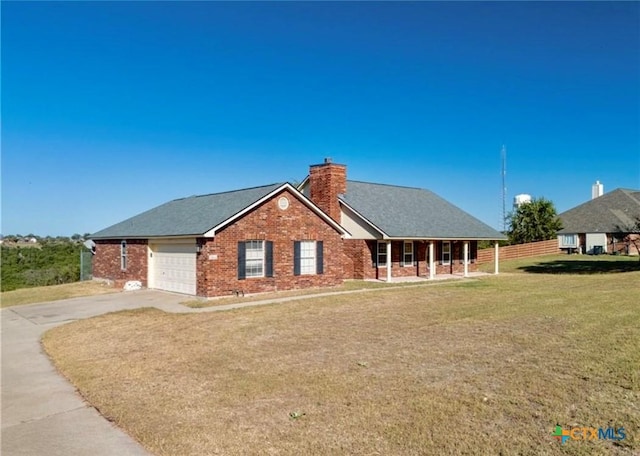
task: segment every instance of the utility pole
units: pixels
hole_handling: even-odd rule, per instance
[[[506,232],[507,227],[506,198],[507,189],[506,184],[506,155],[507,153],[505,145],[503,145],[501,151],[502,169],[501,173],[502,179],[502,224],[503,232]]]

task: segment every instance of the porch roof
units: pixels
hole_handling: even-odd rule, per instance
[[[381,233],[385,238],[406,239],[474,239],[494,240],[507,239],[504,235],[431,191],[425,189],[352,181],[347,181],[347,193],[340,196],[340,200]]]

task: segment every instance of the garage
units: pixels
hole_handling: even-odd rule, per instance
[[[190,244],[156,244],[151,246],[149,276],[150,288],[192,295],[196,295],[196,245]]]

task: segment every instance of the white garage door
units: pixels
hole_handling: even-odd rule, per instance
[[[196,295],[196,249],[195,245],[187,244],[159,244],[152,247],[153,254],[152,258],[153,264],[153,288],[192,295]]]

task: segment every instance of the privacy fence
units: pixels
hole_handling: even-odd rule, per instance
[[[499,261],[514,259],[534,257],[543,255],[561,253],[559,248],[557,239],[523,244],[499,247]],[[495,252],[493,248],[487,248],[478,250],[477,264],[481,264],[493,262]]]

